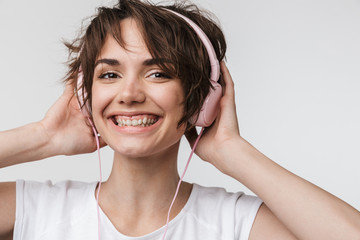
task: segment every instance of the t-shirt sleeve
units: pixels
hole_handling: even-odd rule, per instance
[[[252,227],[259,208],[262,204],[262,200],[255,196],[247,195],[242,192],[229,192],[225,189],[220,187],[204,187],[194,184],[196,192],[196,196],[194,195],[195,200],[190,210],[203,227],[205,225],[208,232],[212,232],[216,235],[216,239],[227,240],[248,240],[250,233]]]
[[[237,200],[236,202],[235,213],[235,239],[238,240],[248,240],[255,218],[260,207],[262,203],[262,200],[257,197],[249,195],[243,194],[241,194]]]

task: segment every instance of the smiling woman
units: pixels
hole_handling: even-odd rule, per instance
[[[234,83],[228,69],[223,61],[226,50],[226,42],[222,31],[208,13],[187,2],[177,2],[172,5],[164,6],[138,0],[121,0],[112,7],[101,7],[83,32],[72,42],[66,44],[70,52],[65,91],[50,109],[42,120],[11,130],[0,132],[0,168],[61,155],[74,155],[92,152],[98,147],[108,145],[113,152],[113,165],[107,181],[90,183],[68,180],[54,184],[50,181],[38,182],[20,179],[15,182],[0,183],[0,240],[51,239],[136,239],[140,240],[161,239],[205,239],[209,240],[228,239],[317,239],[360,239],[360,213],[350,205],[320,188],[283,168],[260,152],[240,135],[236,111]],[[218,187],[205,187],[196,183],[182,182],[177,168],[181,138],[184,134],[200,159],[212,165],[215,169],[251,190],[256,196],[247,195],[240,191],[230,192]],[[220,101],[213,104],[219,108],[216,119],[198,134],[195,128],[198,124],[196,120],[204,110],[204,104],[209,103],[209,94],[219,90],[223,92]],[[220,87],[214,84],[218,79],[213,79],[221,69]]]

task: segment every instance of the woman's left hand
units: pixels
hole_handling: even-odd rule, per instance
[[[231,145],[230,143],[237,139],[241,138],[240,135],[236,111],[235,100],[234,83],[228,69],[223,61],[220,64],[223,79],[225,84],[224,89],[224,93],[219,103],[220,109],[217,118],[211,126],[205,129],[203,134],[196,148],[195,153],[202,159],[212,164],[221,171],[223,171],[225,167],[224,157],[226,157],[226,151]],[[191,146],[193,146],[198,135],[194,127],[185,134]]]

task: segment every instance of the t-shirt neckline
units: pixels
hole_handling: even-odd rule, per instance
[[[166,227],[165,225],[159,228],[152,232],[145,235],[136,237],[132,237],[125,235],[118,231],[110,220],[107,216],[99,205],[100,219],[100,225],[103,226],[105,225],[105,230],[104,228],[100,229],[103,231],[107,231],[112,237],[116,237],[117,239],[126,240],[145,240],[158,239],[159,235],[163,235]],[[168,227],[168,231],[176,225],[176,223],[180,221],[185,215],[188,211],[195,200],[197,195],[199,186],[195,183],[193,183],[192,190],[189,197],[182,210],[178,214],[178,215],[169,222]],[[94,182],[91,188],[90,192],[92,196],[92,200],[95,205],[95,212],[97,207],[97,202],[95,196],[96,187],[99,182]],[[95,216],[97,217],[97,211]]]

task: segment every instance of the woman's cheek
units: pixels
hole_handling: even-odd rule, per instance
[[[160,106],[161,105],[164,110],[171,111],[176,111],[182,114],[182,109],[180,112],[179,109],[184,107],[182,105],[184,101],[184,96],[182,88],[179,84],[173,84],[173,86],[169,87],[163,87],[159,88],[159,87],[152,90],[153,99],[157,99],[156,100]]]

